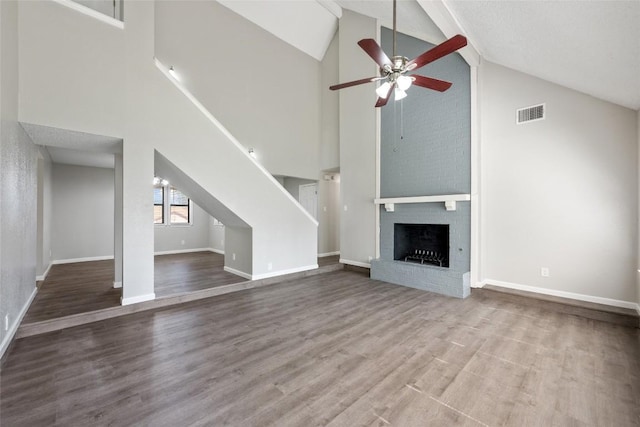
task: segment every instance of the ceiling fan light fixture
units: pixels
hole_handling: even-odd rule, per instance
[[[413,81],[412,77],[402,75],[397,78],[397,84],[398,88],[404,91],[408,90],[411,86],[413,82]]]
[[[376,94],[381,98],[386,98],[388,94],[391,84],[387,81],[382,84],[376,89]]]
[[[405,98],[407,95],[407,93],[399,87],[396,87],[394,91],[395,102]]]

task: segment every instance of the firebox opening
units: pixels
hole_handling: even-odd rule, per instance
[[[449,268],[449,225],[435,224],[400,224],[396,223],[394,226],[394,260],[439,266]]]

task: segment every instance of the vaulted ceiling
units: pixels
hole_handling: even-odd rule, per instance
[[[437,43],[444,40],[443,29],[436,26],[427,13],[436,2],[449,14],[484,59],[632,109],[640,109],[640,0],[560,1],[516,0],[502,1],[490,0],[398,0],[398,31]],[[318,60],[322,58],[335,31],[343,8],[378,19],[383,26],[391,27],[392,0],[261,0],[220,0],[221,3]]]

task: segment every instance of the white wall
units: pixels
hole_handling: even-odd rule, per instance
[[[52,174],[52,194],[53,198],[52,231],[52,259],[56,261],[75,259],[113,256],[114,240],[114,170],[112,169],[60,164],[54,164]]]
[[[318,182],[318,218],[319,224],[318,239],[318,253],[321,254],[335,253],[340,251],[340,216],[341,212],[340,201],[340,174],[332,174],[335,180],[328,180],[320,179]]]
[[[213,217],[209,216],[209,248],[218,253],[225,254],[225,226],[220,223],[213,223],[215,222]]]
[[[321,102],[320,145],[320,169],[324,171],[340,167],[340,125],[339,102],[339,92],[329,90],[329,87],[337,83],[339,79],[339,66],[338,62],[339,56],[339,32],[336,33],[329,46],[321,63],[321,80],[320,84]]]
[[[125,138],[123,147],[124,169],[123,179],[126,190],[124,196],[124,260],[123,304],[153,298],[153,226],[148,224],[152,209],[151,201],[141,202],[151,190],[156,151],[171,162],[175,168],[194,180],[198,187],[183,190],[196,201],[196,195],[206,198],[204,192],[215,197],[216,201],[230,209],[250,227],[243,230],[234,230],[228,224],[225,230],[225,266],[231,250],[242,249],[245,253],[233,266],[257,277],[280,274],[294,270],[313,268],[316,262],[317,246],[317,224],[254,161],[243,148],[238,146],[229,134],[187,97],[154,65],[154,3],[148,2],[125,2],[127,22],[125,27],[126,49],[126,69]],[[180,23],[186,31],[196,21]],[[216,212],[206,210],[215,217]],[[137,262],[127,262],[128,258]]]
[[[196,249],[208,249],[210,246],[210,217],[204,210],[194,203],[192,205],[192,225],[154,225],[154,249],[156,253]]]
[[[165,64],[172,65],[189,91],[247,148],[254,148],[259,161],[272,174],[316,179],[319,168],[318,157],[320,138],[320,63],[314,59],[216,2],[188,1],[165,1],[156,3],[155,54]]]
[[[18,4],[12,1],[0,1],[0,183],[0,263],[0,358],[4,354],[35,292],[36,257],[37,201],[37,149],[18,122]],[[9,319],[9,328],[5,331],[4,324],[5,318]]]
[[[51,1],[19,1],[19,59],[20,121],[102,135],[121,137],[123,133],[124,115],[124,31]]]
[[[638,165],[637,114],[633,111],[491,63],[484,63],[480,70],[481,108],[481,191],[483,203],[481,230],[483,254],[481,271],[487,282],[494,281],[622,301],[635,301],[638,237]],[[515,124],[515,109],[546,102],[547,116],[546,120],[520,125]],[[541,267],[549,267],[550,277],[541,277]]]
[[[375,85],[369,84],[344,89],[339,92],[341,203],[342,207],[340,225],[341,231],[340,244],[341,258],[344,262],[359,265],[368,265],[370,257],[375,257],[375,208],[373,202],[376,195],[376,132]],[[339,44],[339,83],[359,79],[378,74],[377,66],[361,49],[356,43],[363,38],[377,38],[377,25],[376,20],[345,10],[339,24],[340,31]]]

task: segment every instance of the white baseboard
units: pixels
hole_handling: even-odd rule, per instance
[[[8,348],[14,336],[17,331],[19,326],[36,295],[38,290],[36,286],[27,301],[12,324],[4,338],[0,344],[0,359],[2,358],[5,352]]]
[[[124,305],[129,305],[143,302],[153,300],[155,299],[155,293],[151,293],[151,294],[142,295],[133,297],[125,298],[121,298],[121,305],[126,306]]]
[[[340,251],[336,251],[334,252],[330,252],[318,254],[317,257],[319,258],[331,256],[340,255]]]
[[[114,259],[114,255],[111,255],[107,256],[99,256],[91,257],[77,258],[69,259],[55,260],[51,261],[51,264],[56,264],[54,265],[61,264],[75,263],[84,262],[97,261]]]
[[[557,290],[537,287],[489,279],[485,279],[480,284],[473,287],[483,287],[488,284],[495,286],[524,291],[535,293],[560,297],[570,299],[618,307],[638,310],[640,315],[640,308],[637,303],[626,301],[607,298]]]
[[[370,263],[361,262],[357,261],[349,260],[340,258],[339,261],[340,263],[345,264],[361,267],[370,269],[371,267]]]
[[[225,251],[223,250],[218,249],[214,248],[208,248],[207,250],[211,252],[217,253],[218,254],[225,255]]]
[[[179,254],[186,253],[211,251],[211,249],[209,248],[195,248],[191,249],[170,250],[166,251],[158,251],[154,252],[154,255],[162,255]]]
[[[114,281],[113,284],[113,288],[122,288],[122,282],[120,281]]]
[[[318,268],[318,264],[311,265],[290,269],[256,275],[252,275],[252,280],[257,280],[269,278],[278,276],[306,271],[316,269]]]
[[[49,264],[45,271],[42,275],[36,276],[36,281],[44,281],[50,270],[53,264],[54,263],[49,263]]]
[[[246,273],[227,266],[224,266],[224,271],[237,275],[246,279],[251,280],[253,279],[251,274]]]

